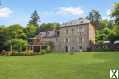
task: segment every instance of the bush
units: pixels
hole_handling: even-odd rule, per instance
[[[93,51],[97,52],[101,52],[112,51],[112,49],[108,48],[97,48]]]
[[[50,52],[48,49],[45,49],[41,50],[40,54],[42,55],[47,53],[51,53]]]
[[[42,55],[48,52],[45,50],[41,50],[40,54]]]
[[[9,53],[5,55],[9,56],[31,56],[36,55],[34,53],[24,52],[18,52],[12,51],[14,52],[9,52]]]

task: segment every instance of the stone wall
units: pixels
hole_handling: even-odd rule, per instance
[[[89,46],[89,24],[87,23],[85,24],[71,26],[67,26],[60,29],[59,44],[60,48],[59,46],[59,51],[63,51],[63,52],[67,51],[72,52],[77,52],[81,50],[86,51]]]

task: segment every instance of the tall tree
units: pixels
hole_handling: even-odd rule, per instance
[[[35,10],[32,15],[31,17],[31,21],[30,19],[29,24],[31,24],[37,27],[40,25],[38,23],[40,22],[40,18],[36,10]]]
[[[19,42],[19,40],[23,40],[24,42],[26,39],[26,32],[25,34],[24,29],[21,25],[17,24],[13,24],[15,25],[9,25],[11,26],[7,27],[7,31],[5,32],[9,35],[6,36],[9,36],[10,40],[9,38],[8,43],[9,50],[14,50],[12,49],[17,50],[19,49],[17,48],[23,47],[23,45],[22,41]],[[26,40],[26,42],[27,42],[27,41]],[[15,42],[15,43],[14,44],[14,42]]]
[[[88,18],[92,23],[93,24],[97,27],[98,27],[101,19],[101,17],[100,13],[96,10],[91,10],[93,11],[89,12],[89,16],[87,16],[87,20]]]
[[[8,46],[9,35],[7,34],[6,29],[5,27],[0,27],[0,51],[4,50],[8,50],[9,47]]]
[[[32,38],[37,34],[38,30],[39,27],[34,26],[33,24],[29,24],[29,26],[28,24],[25,30],[25,31],[27,35],[27,39],[30,38]]]
[[[27,25],[26,30],[25,28],[25,32],[27,33],[27,38],[33,38],[38,32],[39,26],[40,18],[36,10],[35,10],[31,16],[31,19]]]
[[[119,26],[115,24],[114,26],[113,24],[113,28],[110,30],[112,31],[109,35],[108,39],[113,43],[114,41],[119,40]]]
[[[119,1],[118,3],[114,3],[114,4],[111,15],[114,19],[116,24],[119,24]]]
[[[9,44],[12,45],[12,50],[16,51],[20,51],[20,52],[26,49],[26,47],[28,44],[28,42],[27,41],[22,39],[16,39],[18,38],[14,39],[13,38],[10,42],[9,40]],[[12,42],[11,43],[11,41],[12,41]]]

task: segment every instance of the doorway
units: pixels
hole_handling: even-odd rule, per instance
[[[65,52],[69,52],[69,46],[66,46],[65,48]]]

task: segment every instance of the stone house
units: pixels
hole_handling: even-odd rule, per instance
[[[46,43],[50,41],[51,42],[54,44],[54,51],[61,52],[72,52],[87,51],[89,47],[90,49],[91,45],[94,45],[95,43],[95,34],[96,36],[95,32],[96,30],[95,26],[92,25],[89,20],[82,18],[78,18],[80,19],[73,20],[62,24],[62,27],[58,30],[53,30],[40,32],[38,36],[37,34],[37,37],[34,38],[38,39],[39,38],[43,40],[41,40],[36,42],[36,44],[34,43],[31,45],[37,45],[37,44],[42,47],[45,44],[40,44],[44,42],[47,47],[47,44]],[[35,40],[32,41],[35,42]]]

